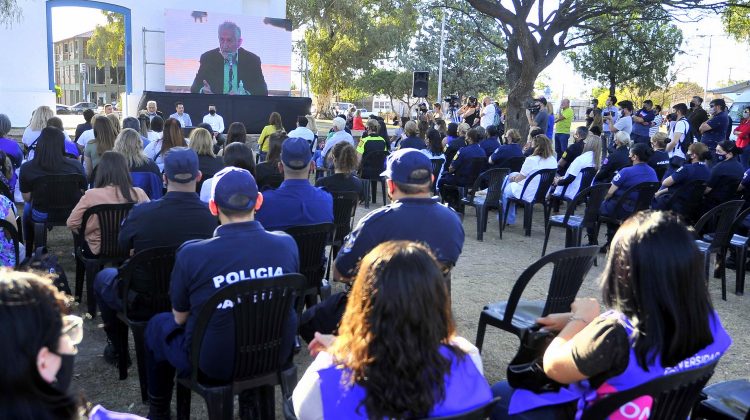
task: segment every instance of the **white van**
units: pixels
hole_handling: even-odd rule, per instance
[[[730,139],[734,141],[736,140],[736,136],[733,132],[738,126],[742,118],[742,113],[744,108],[750,106],[750,91],[746,91],[738,94],[729,94],[725,95],[729,99],[733,101],[731,105],[728,110],[728,113],[732,121],[732,132]]]

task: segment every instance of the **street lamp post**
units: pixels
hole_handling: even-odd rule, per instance
[[[439,61],[438,81],[437,92],[438,97],[436,102],[442,102],[443,97],[442,94],[442,82],[444,53],[445,35],[445,30],[446,10],[444,10],[442,18],[441,29]]]

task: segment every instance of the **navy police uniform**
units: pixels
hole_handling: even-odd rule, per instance
[[[718,162],[712,168],[706,184],[711,190],[704,198],[703,209],[706,211],[720,204],[733,198],[736,193],[736,188],[738,184],[743,178],[745,170],[737,157]],[[708,132],[703,135],[704,140]]]
[[[664,150],[653,150],[653,152],[647,163],[654,169],[657,174],[661,174],[664,175],[670,166],[670,161],[669,154]],[[660,182],[663,179],[659,179]]]
[[[566,165],[561,167],[559,165],[557,173],[562,176],[564,176],[568,168],[573,161],[583,153],[584,145],[584,141],[575,141],[572,145],[568,146],[562,154],[561,159],[565,159]]]
[[[490,157],[500,144],[497,137],[490,137],[483,140],[479,143],[480,147],[484,150],[486,157]]]
[[[309,225],[333,222],[333,200],[331,195],[321,188],[313,187],[307,179],[290,179],[284,181],[278,189],[264,191],[264,204],[255,217],[269,230],[276,230],[288,227]]]
[[[446,159],[444,168],[448,168],[452,162],[459,150],[467,146],[467,144],[464,137],[460,137],[452,139],[448,143],[446,149],[444,153]]]
[[[629,156],[629,149],[625,146],[621,146],[610,153],[603,161],[600,169],[595,176],[594,183],[606,183],[611,182],[617,172],[623,168],[632,165]]]
[[[512,144],[503,145],[499,146],[490,156],[493,165],[499,167],[498,165],[502,164],[505,160],[515,157],[522,157],[523,153],[522,149],[520,145],[516,143],[510,143]]]
[[[615,214],[615,206],[620,197],[630,188],[638,184],[646,182],[658,182],[656,172],[647,163],[642,163],[621,169],[612,180],[612,185],[619,187],[612,196],[603,202],[600,208],[600,214],[606,216],[613,216],[621,219],[626,217],[634,210],[634,201],[630,203],[626,202],[622,209],[626,213]],[[630,198],[634,200],[635,196]]]
[[[680,188],[692,181],[697,180],[701,180],[705,181],[709,178],[710,172],[705,162],[698,162],[683,165],[670,175],[673,181],[673,185],[668,188],[668,192],[656,197],[654,201],[653,208],[659,210],[667,210],[666,205],[674,193],[677,194]],[[675,197],[675,204],[679,207],[690,197]],[[681,209],[676,207],[671,208],[679,213]]]
[[[426,145],[424,140],[420,137],[412,136],[413,137],[408,137],[402,140],[399,145],[399,149],[412,148],[420,150],[426,149]]]
[[[477,144],[472,144],[463,148],[459,151],[450,166],[455,171],[448,173],[444,173],[441,177],[437,185],[444,200],[453,207],[456,208],[458,198],[456,190],[451,188],[445,188],[451,186],[470,186],[474,182],[471,163],[474,158],[486,158],[484,150]]]

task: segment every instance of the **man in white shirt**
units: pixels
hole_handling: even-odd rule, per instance
[[[688,111],[687,105],[683,103],[678,103],[673,108],[673,110],[676,115],[676,122],[670,126],[668,137],[670,141],[666,146],[665,150],[667,151],[670,158],[676,156],[683,159],[687,159],[683,149],[683,145],[686,136],[690,129],[690,125],[686,115]]]
[[[633,104],[631,101],[625,100],[618,103],[618,107],[619,105],[621,110],[621,115],[618,121],[613,123],[613,118],[611,115],[603,118],[609,123],[611,128],[611,132],[615,134],[620,131],[623,131],[630,135],[632,131],[632,122]]]
[[[312,151],[314,144],[315,146],[316,135],[313,131],[306,127],[310,121],[304,116],[297,116],[297,127],[293,130],[288,133],[288,138],[303,138],[309,142]]]
[[[494,119],[496,111],[495,106],[492,99],[487,96],[483,98],[483,108],[481,114],[480,125],[485,129],[494,123]]]
[[[352,146],[356,146],[353,138],[350,134],[345,131],[346,122],[342,117],[337,117],[333,119],[333,128],[334,133],[326,142],[324,147],[322,151],[322,155],[327,159],[327,155],[334,145],[342,141],[348,141]]]
[[[182,127],[192,127],[192,122],[189,114],[184,112],[184,107],[183,103],[179,101],[175,103],[176,112],[170,115],[170,118],[173,118],[179,121]]]
[[[208,109],[208,113],[203,117],[202,122],[210,125],[215,135],[219,134],[224,132],[225,127],[223,117],[217,114],[215,105],[209,105]]]

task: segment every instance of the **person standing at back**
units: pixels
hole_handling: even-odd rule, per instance
[[[698,129],[701,125],[709,119],[708,113],[706,111],[702,106],[703,100],[700,96],[693,96],[689,104],[689,111],[683,115],[687,117],[690,125],[693,129],[694,141],[701,141],[702,137],[702,133]]]
[[[554,135],[556,156],[562,156],[567,148],[570,136],[571,124],[574,118],[574,113],[570,105],[570,99],[563,99],[561,102],[561,107],[555,119],[555,133]],[[573,158],[568,161],[571,162],[575,159]],[[583,137],[585,140],[586,136]]]
[[[483,128],[487,129],[489,126],[494,125],[495,115],[497,111],[495,107],[494,102],[491,97],[483,97],[480,124]]]
[[[272,134],[278,131],[284,131],[281,115],[277,112],[272,112],[269,117],[268,123],[263,129],[260,135],[258,142],[260,154],[260,161],[264,161],[268,153],[269,149],[268,137]]]
[[[265,204],[257,215],[257,219],[269,230],[276,230],[288,227],[310,225],[333,222],[333,201],[331,195],[327,192],[310,184],[308,177],[310,170],[315,170],[311,165],[312,156],[307,141],[302,138],[287,138],[282,145],[280,168],[284,171],[284,181],[277,189],[265,192]]]
[[[731,129],[731,122],[728,115],[725,101],[722,99],[714,99],[709,103],[711,118],[707,121],[702,123],[698,128],[702,136],[701,141],[717,156],[716,149],[718,143],[726,139],[727,131]]]
[[[653,109],[653,103],[650,99],[643,102],[642,108],[637,111],[632,117],[633,125],[632,127],[631,138],[635,144],[644,144],[649,145],[650,139],[650,129],[653,123],[655,117],[655,113]]]

